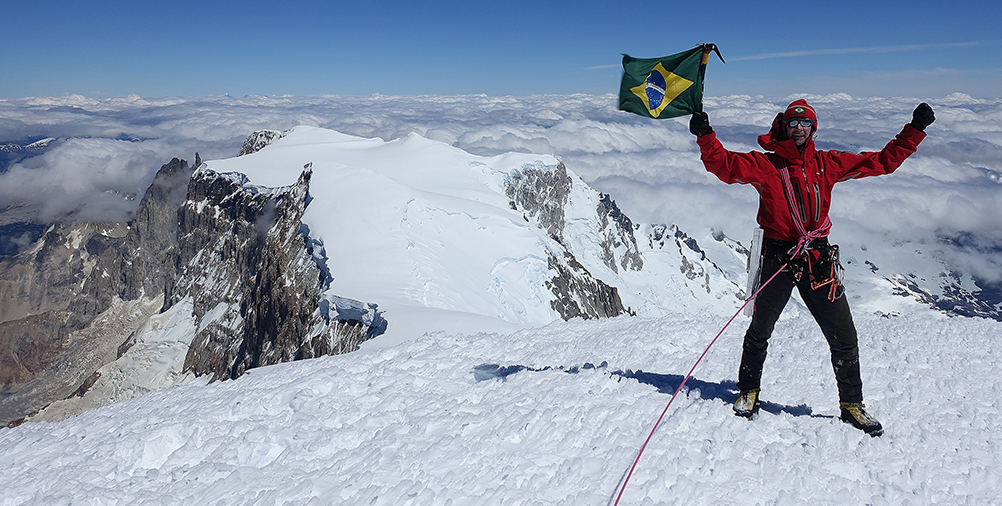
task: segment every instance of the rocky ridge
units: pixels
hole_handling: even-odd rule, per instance
[[[237,378],[250,368],[293,360],[352,351],[386,326],[373,307],[370,321],[352,317],[336,318],[340,313],[328,303],[321,307],[321,292],[328,280],[313,255],[323,256],[322,246],[307,236],[300,220],[307,206],[311,168],[306,166],[297,183],[289,187],[272,189],[251,185],[240,174],[217,174],[209,170],[196,171],[188,187],[188,197],[179,213],[177,268],[166,292],[165,310],[189,296],[194,300],[193,314],[200,327],[186,356],[184,370],[216,379]],[[367,307],[371,305],[352,300],[356,306]]]
[[[269,189],[247,185],[234,176],[195,170],[202,164],[196,153],[195,166],[177,158],[162,167],[140,203],[134,221],[128,224],[59,223],[51,226],[30,250],[0,261],[0,424],[18,423],[52,403],[69,397],[82,396],[103,380],[97,370],[129,353],[145,321],[156,314],[168,312],[186,298],[192,300],[190,317],[199,323],[184,362],[184,372],[213,379],[235,378],[251,368],[278,362],[348,352],[387,327],[373,305],[336,297],[320,298],[319,294],[329,277],[318,265],[313,255],[323,256],[322,244],[309,238],[298,220],[308,202],[309,168],[297,184],[289,188]]]
[[[616,316],[633,312],[624,306],[617,288],[595,277],[585,266],[581,264],[567,245],[564,236],[566,232],[566,210],[573,186],[573,181],[562,161],[552,171],[545,168],[526,168],[506,181],[505,190],[512,209],[521,212],[526,220],[533,223],[564,248],[561,256],[547,253],[548,267],[553,275],[544,285],[554,296],[550,306],[565,320],[577,317],[590,318]],[[596,219],[604,236],[601,246],[603,262],[613,270],[617,271],[617,247],[626,246],[626,252],[619,254],[624,268],[628,266],[639,270],[642,266],[631,227],[610,227],[609,213],[621,214],[612,200],[603,200],[603,204],[596,209]],[[619,221],[613,220],[614,224],[619,225]]]

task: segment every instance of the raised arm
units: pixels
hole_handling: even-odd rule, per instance
[[[831,152],[838,167],[836,178],[840,181],[856,178],[888,174],[892,173],[911,155],[916,151],[919,144],[926,136],[924,129],[935,121],[935,116],[931,107],[927,103],[922,103],[914,109],[912,121],[904,126],[903,130],[879,152],[868,152],[857,154],[842,152]]]
[[[769,163],[764,154],[755,152],[747,153],[738,153],[726,150],[717,138],[715,133],[710,126],[707,113],[701,111],[693,113],[690,123],[690,132],[697,136],[697,142],[701,151],[701,158],[707,171],[714,174],[722,181],[729,184],[737,183],[748,184],[759,182],[761,178],[763,163]]]

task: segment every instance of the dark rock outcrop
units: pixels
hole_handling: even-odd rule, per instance
[[[125,237],[124,224],[52,224],[31,250],[0,261],[0,358],[0,389],[6,394],[10,388],[35,379],[45,372],[69,343],[73,333],[88,326],[95,317],[110,306],[112,300],[119,295],[113,279],[107,272],[107,267],[113,265]]]
[[[0,323],[0,387],[5,390],[12,386],[27,382],[48,369],[67,343],[67,328],[65,324],[65,315],[60,312],[50,311],[33,315],[16,320]]]
[[[894,295],[912,298],[921,303],[926,304],[950,316],[979,317],[1002,321],[1002,283],[988,281],[975,278],[973,283],[977,290],[967,289],[958,274],[941,273],[939,281],[940,293],[933,293],[918,283],[915,275],[897,274],[883,278],[891,284]]]
[[[168,279],[165,310],[185,297],[193,297],[194,315],[200,329],[190,346],[184,370],[218,379],[236,378],[251,368],[299,359],[352,351],[386,327],[371,317],[367,323],[355,318],[338,319],[335,313],[321,310],[321,292],[328,279],[313,257],[316,244],[305,234],[300,220],[308,202],[308,191],[312,170],[308,164],[295,185],[274,189],[253,186],[241,175],[199,171],[192,176],[188,189],[188,197],[179,214],[179,234],[174,272]]]
[[[121,297],[126,300],[132,300],[145,295],[154,297],[165,293],[168,269],[173,267],[173,260],[177,253],[175,248],[178,240],[178,212],[186,199],[188,185],[193,172],[203,163],[196,152],[194,165],[190,166],[183,160],[175,158],[162,167],[141,201],[134,221],[127,237],[127,250],[136,253],[120,257],[120,265],[122,284]]]
[[[551,254],[548,258],[548,268],[557,274],[544,284],[555,296],[550,306],[565,320],[580,317],[586,319],[617,316],[623,314],[633,314],[628,309],[624,308],[616,287],[610,286],[592,276],[569,252],[565,252],[563,263]]]
[[[636,242],[633,222],[618,207],[608,194],[600,194],[600,201],[596,211],[600,226],[602,257],[604,263],[614,272],[619,272],[619,269],[638,271],[642,270],[644,263]],[[617,251],[620,255],[617,263]]]
[[[139,205],[131,224],[60,223],[50,226],[32,249],[0,262],[0,426],[33,414],[53,401],[84,393],[97,380],[96,371],[105,364],[124,355],[135,342],[135,329],[157,310],[166,311],[183,298],[191,296],[194,320],[201,324],[186,357],[185,370],[217,379],[236,378],[252,367],[351,351],[364,341],[384,331],[387,325],[374,305],[321,294],[331,279],[316,263],[324,257],[321,243],[310,238],[300,220],[308,202],[309,167],[294,186],[272,189],[253,186],[240,176],[195,170],[202,164],[197,154],[194,167],[176,158],[161,168]],[[256,134],[247,141],[254,147],[278,137]]]
[[[31,249],[0,261],[0,379],[0,424],[30,413],[81,388],[81,383],[115,355],[109,351],[118,347],[151,312],[143,301],[162,297],[166,266],[176,240],[176,215],[192,170],[185,161],[176,158],[159,170],[132,223],[110,223],[62,222],[51,225]],[[116,312],[116,321],[97,321],[99,316],[127,301],[137,301],[126,305],[130,310]]]
[[[588,318],[609,317],[630,313],[624,306],[616,288],[593,276],[575,257],[565,241],[566,209],[574,183],[562,162],[555,167],[525,167],[506,182],[505,191],[512,209],[521,212],[526,221],[533,222],[551,238],[564,247],[562,258],[548,252],[548,267],[553,275],[544,285],[554,296],[550,307],[565,320],[577,317]],[[615,273],[619,268],[639,270],[643,264],[633,233],[632,223],[607,195],[600,195],[600,201],[596,211],[596,220],[599,226],[600,244],[603,263]]]
[[[565,214],[564,209],[568,202],[572,181],[563,163],[559,163],[555,169],[549,170],[543,167],[523,170],[520,174],[515,175],[505,188],[507,197],[511,200],[512,209],[520,210],[527,219],[533,219],[539,228],[547,232],[550,237],[562,244],[565,224]]]
[[[244,142],[237,156],[241,156],[254,153],[273,143],[284,136],[282,132],[271,130],[260,130],[252,133]]]

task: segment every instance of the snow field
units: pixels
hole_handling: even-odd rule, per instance
[[[379,304],[388,321],[387,338],[406,338],[443,328],[439,325],[430,325],[406,311],[395,312],[401,308],[412,307],[462,311],[502,321],[512,326],[541,325],[559,317],[549,306],[550,295],[542,288],[548,262],[544,254],[525,256],[545,249],[545,236],[511,208],[504,191],[504,176],[527,165],[543,168],[559,163],[551,156],[511,153],[490,158],[475,156],[442,143],[412,135],[389,142],[346,135],[334,131],[300,125],[272,145],[251,155],[208,162],[209,168],[221,173],[235,172],[247,175],[254,184],[278,186],[294,183],[306,163],[312,164],[311,202],[302,219],[314,237],[323,240],[333,280],[326,293]]]
[[[724,322],[680,316],[656,319],[623,317],[598,321],[574,320],[508,334],[428,335],[389,347],[365,346],[357,353],[255,369],[236,381],[183,385],[94,410],[56,424],[32,423],[0,431],[0,504],[370,504],[374,505],[547,504],[607,504],[677,384]],[[858,315],[867,407],[886,426],[886,435],[872,439],[837,420],[837,398],[826,346],[811,319],[793,310],[779,322],[763,378],[763,411],[751,422],[731,415],[730,405],[745,320],[738,319],[712,349],[669,410],[629,482],[621,504],[997,504],[1001,434],[997,347],[1002,324],[984,320]],[[526,369],[492,378],[474,374],[474,368],[487,364]]]

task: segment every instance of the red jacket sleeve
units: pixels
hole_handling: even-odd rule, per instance
[[[836,175],[838,181],[871,176],[890,174],[895,170],[911,155],[916,151],[920,142],[925,138],[926,134],[907,123],[902,131],[879,152],[866,152],[858,154],[843,152],[828,152],[836,168]]]
[[[766,168],[774,168],[765,154],[757,152],[743,153],[738,153],[726,150],[716,137],[716,132],[697,137],[697,142],[701,151],[701,158],[707,171],[714,174],[722,181],[729,184],[735,183],[750,184],[757,183],[761,181]]]

